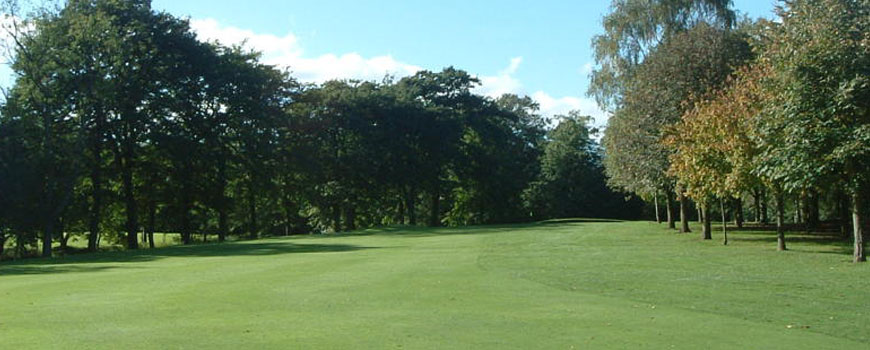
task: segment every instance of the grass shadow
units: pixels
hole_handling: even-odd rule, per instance
[[[792,232],[786,232],[785,237],[786,245],[793,244],[798,244],[804,246],[794,251],[813,253],[852,255],[852,250],[851,243],[843,239],[842,236],[820,233]],[[730,238],[732,240],[753,243],[757,243],[773,245],[777,243],[777,239],[776,235],[769,232],[747,231],[742,231]]]
[[[120,265],[101,265],[89,266],[80,264],[111,264],[145,262],[174,257],[187,257],[191,258],[206,257],[259,256],[267,256],[289,254],[338,253],[380,248],[341,244],[300,244],[283,241],[257,241],[219,244],[208,244],[185,246],[177,246],[153,249],[144,249],[133,251],[117,251],[66,256],[52,259],[36,259],[0,264],[0,277],[10,275],[27,275],[105,271],[121,267]]]

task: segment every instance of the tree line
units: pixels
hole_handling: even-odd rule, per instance
[[[381,82],[344,80],[315,84],[299,83],[287,70],[265,64],[257,52],[198,40],[186,20],[152,9],[149,0],[69,0],[60,9],[42,9],[24,17],[13,1],[6,4],[15,83],[7,92],[0,113],[0,251],[9,244],[15,257],[70,251],[69,239],[86,238],[89,252],[109,243],[136,250],[142,243],[154,247],[154,233],[179,233],[183,244],[193,243],[195,235],[218,240],[317,232],[337,232],[393,224],[441,226],[517,222],[571,216],[636,218],[642,205],[610,190],[605,184],[601,150],[589,119],[574,112],[556,118],[557,127],[541,114],[531,98],[508,94],[494,99],[472,93],[479,80],[461,69],[447,68],[439,72],[423,71],[400,79],[385,77]]]
[[[732,217],[742,226],[746,212],[754,212],[756,222],[769,223],[768,206],[773,209],[780,251],[786,249],[786,223],[801,223],[808,231],[820,228],[826,222],[852,234],[855,262],[865,261],[863,233],[867,226],[865,209],[870,197],[870,38],[870,2],[863,0],[783,0],[777,8],[778,20],[740,18],[731,7],[731,1],[713,0],[682,1],[678,0],[639,1],[613,0],[612,12],[604,19],[605,32],[594,39],[597,64],[589,93],[613,113],[602,142],[607,153],[604,162],[610,186],[642,196],[657,205],[662,197],[669,226],[674,229],[679,215],[680,232],[689,232],[688,222],[693,215],[702,220],[702,238],[711,239],[711,222],[717,211],[722,223],[727,245],[727,223]]]

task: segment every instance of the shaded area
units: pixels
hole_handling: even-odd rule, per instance
[[[516,224],[486,225],[475,226],[447,227],[434,228],[421,226],[388,226],[369,229],[362,231],[323,235],[327,237],[368,236],[380,235],[387,236],[422,237],[427,237],[447,235],[484,234],[539,228],[545,228],[555,225],[573,224],[594,223],[617,223],[626,222],[621,220],[601,219],[571,218],[564,219],[555,219],[537,222]]]
[[[85,266],[77,264],[129,263],[153,261],[165,258],[176,257],[221,257],[244,256],[265,256],[291,254],[336,253],[357,251],[365,249],[378,249],[378,247],[366,247],[343,244],[297,244],[284,241],[260,242],[252,242],[221,244],[211,244],[187,246],[179,246],[147,250],[127,251],[87,254],[56,258],[52,260],[38,259],[0,265],[0,276],[11,275],[24,275],[104,271],[122,267],[118,265],[110,266]]]
[[[544,221],[539,224],[545,225],[554,224],[577,223],[619,223],[624,222],[623,220],[609,219],[601,219],[579,218],[566,218],[564,219],[556,219]]]

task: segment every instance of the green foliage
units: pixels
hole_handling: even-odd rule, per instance
[[[606,217],[637,218],[638,212],[635,202],[626,202],[622,196],[610,191],[605,185],[604,170],[601,161],[601,150],[592,137],[597,131],[589,126],[592,119],[575,111],[566,116],[558,117],[559,125],[549,133],[541,163],[541,173],[524,195],[529,210],[535,218],[594,217]]]
[[[758,140],[762,147],[760,174],[782,185],[788,190],[799,190],[809,187],[823,187],[831,183],[841,184],[854,191],[868,182],[867,172],[870,167],[870,89],[867,78],[870,74],[870,5],[865,1],[790,1],[781,14],[783,23],[774,29],[772,36],[773,43],[763,56],[773,67],[775,74],[767,86],[775,95],[768,107],[767,116],[760,125],[761,134]]]
[[[730,6],[732,1],[718,0],[613,0],[611,4],[611,12],[603,18],[604,33],[593,38],[592,43],[597,66],[590,76],[591,82],[588,93],[596,99],[602,108],[613,111],[622,107],[625,90],[634,78],[635,70],[659,44],[682,32],[690,29],[699,23],[713,23],[720,28],[729,28],[735,23],[735,15]]]

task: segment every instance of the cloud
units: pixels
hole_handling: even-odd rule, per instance
[[[580,73],[584,75],[588,75],[591,74],[594,69],[595,68],[593,63],[589,62],[585,63],[580,69]]]
[[[289,68],[297,79],[306,82],[320,83],[333,79],[381,80],[387,74],[399,77],[412,75],[423,69],[419,66],[399,61],[389,55],[365,57],[357,53],[327,54],[314,57],[307,57],[299,39],[291,33],[281,36],[257,33],[249,30],[223,25],[213,19],[192,19],[191,26],[201,40],[216,41],[226,45],[241,45],[263,53],[263,58],[266,63]],[[573,110],[579,110],[582,114],[592,116],[595,120],[595,126],[605,126],[608,115],[599,109],[596,103],[588,98],[573,96],[554,97],[543,91],[538,91],[529,95],[540,104],[542,114],[546,116],[564,115]],[[504,69],[492,76],[479,76],[482,85],[475,89],[475,93],[494,98],[509,93],[520,95],[526,95],[523,84],[516,76],[523,62],[523,57],[513,57]],[[584,73],[591,72],[593,65],[587,62],[580,70]]]
[[[594,120],[593,126],[602,127],[606,125],[609,115],[600,109],[595,101],[589,98],[574,96],[554,97],[543,91],[538,91],[528,95],[540,105],[540,111],[542,115],[550,117],[558,115],[566,115],[573,110],[578,110],[581,114],[591,116]],[[495,98],[507,93],[522,95],[526,94],[522,84],[514,75],[518,71],[523,60],[521,56],[511,59],[509,66],[494,76],[480,76],[481,86],[474,92],[487,96]],[[581,70],[591,72],[592,64],[588,62]]]
[[[513,76],[517,71],[523,60],[523,57],[516,57],[510,60],[510,65],[495,76],[483,76],[479,77],[481,84],[474,92],[494,98],[508,93],[515,94],[522,94],[522,83]]]
[[[568,96],[564,97],[554,97],[542,91],[537,91],[530,96],[539,103],[542,114],[548,116],[566,115],[573,110],[579,111],[581,115],[591,116],[594,119],[593,126],[598,127],[605,127],[610,115],[601,110],[595,101],[589,98]]]
[[[339,55],[327,54],[315,57],[305,57],[303,48],[297,37],[291,33],[284,36],[256,33],[252,31],[229,26],[224,26],[214,19],[207,19],[199,20],[193,19],[190,26],[197,34],[200,40],[216,41],[226,45],[242,45],[246,47],[263,53],[263,59],[265,63],[289,68],[297,79],[307,82],[321,83],[333,79],[345,79],[378,80],[389,74],[399,77],[411,75],[423,69],[417,66],[401,62],[388,55],[366,58],[356,53],[348,53]]]

